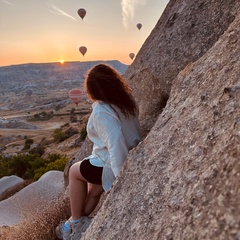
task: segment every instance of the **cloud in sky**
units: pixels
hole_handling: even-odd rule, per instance
[[[135,12],[137,6],[140,5],[144,5],[146,2],[146,0],[123,0],[121,1],[122,13],[122,19],[124,27],[127,29],[128,27],[129,22],[133,19]]]
[[[48,10],[52,13],[60,16],[66,17],[74,21],[77,21],[77,19],[72,16],[59,8],[57,6],[53,5],[50,6],[52,7]]]
[[[14,6],[14,4],[9,1],[5,0],[0,0],[2,2],[8,5]]]

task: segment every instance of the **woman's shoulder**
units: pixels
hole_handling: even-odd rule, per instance
[[[113,112],[113,110],[109,104],[102,101],[95,101],[92,106],[93,110],[93,112],[97,113],[98,112]]]
[[[98,109],[104,109],[108,107],[108,104],[102,101],[96,100],[98,101],[95,101],[92,105],[93,110]]]
[[[95,103],[94,101],[93,108],[93,113],[94,115],[103,114],[111,115],[112,117],[119,118],[119,116],[117,108],[115,105],[111,105],[102,101],[96,101]]]

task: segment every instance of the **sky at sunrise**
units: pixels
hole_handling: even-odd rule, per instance
[[[169,0],[0,0],[0,66],[27,63],[37,63],[70,61],[118,60],[123,63],[127,64],[131,64],[129,53],[137,54],[143,44],[155,26],[167,4]],[[77,12],[79,8],[84,8],[87,13],[83,20],[79,16]],[[87,53],[83,56],[79,51],[79,46],[87,46]],[[140,31],[136,26],[139,22],[143,25]]]

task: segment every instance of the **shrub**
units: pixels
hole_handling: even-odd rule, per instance
[[[20,154],[22,155],[14,156],[9,158],[3,157],[0,154],[0,178],[4,176],[15,175],[20,177],[26,180],[37,180],[45,173],[51,170],[56,170],[63,171],[68,160],[66,157],[59,154],[49,154],[47,159],[43,159],[42,157],[37,154]]]
[[[66,134],[68,138],[74,135],[79,133],[78,130],[78,129],[71,127],[69,128],[65,131],[65,135]]]
[[[9,161],[8,163],[9,158],[6,158],[2,156],[0,156],[0,178],[4,177],[5,176],[11,175],[11,169],[9,167]]]
[[[86,126],[82,128],[80,132],[80,137],[81,141],[84,141],[87,135],[87,133]]]
[[[29,150],[29,153],[32,154],[37,154],[41,156],[44,154],[45,150],[45,146],[40,144],[37,145],[37,146]]]
[[[23,176],[24,179],[33,179],[34,177],[35,171],[40,168],[44,166],[45,166],[46,162],[44,159],[39,156],[40,155],[34,154],[36,155],[31,155],[36,157],[30,161],[29,162],[29,163],[31,167],[27,169],[24,175]]]
[[[71,115],[70,118],[71,123],[74,123],[78,121],[77,118],[77,116],[75,115]]]
[[[31,145],[31,143],[32,145],[34,141],[32,140],[34,139],[28,139],[28,137],[25,141],[24,147],[23,150],[29,149]]]
[[[61,158],[57,159],[54,161],[46,164],[45,166],[35,170],[33,180],[35,180],[35,181],[39,179],[42,175],[49,171],[53,170],[64,171],[64,169],[68,160],[65,156],[63,157],[59,157]]]
[[[52,135],[54,139],[55,142],[61,142],[68,138],[68,136],[60,129],[55,129],[53,135]]]
[[[6,161],[8,162],[8,166],[10,170],[10,174],[12,175],[16,175],[20,177],[25,179],[29,179],[33,177],[33,174],[31,174],[32,169],[34,172],[33,166],[40,167],[38,166],[43,165],[43,160],[38,156],[40,155],[28,154],[19,154],[21,155],[14,156]],[[39,165],[38,161],[42,162]]]
[[[44,111],[39,113],[34,114],[32,118],[29,118],[30,121],[45,121],[51,119],[53,117],[53,113],[52,111],[48,113]]]
[[[25,144],[33,144],[34,140],[29,138],[30,139],[26,139],[25,141]]]

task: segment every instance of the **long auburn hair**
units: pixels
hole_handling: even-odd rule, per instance
[[[135,101],[132,95],[132,90],[125,80],[116,70],[109,66],[104,64],[99,64],[90,69],[85,80],[85,89],[89,97],[93,100],[99,100],[104,102],[110,105],[114,105],[118,107],[127,118],[131,115],[135,116],[137,113],[137,106]]]

